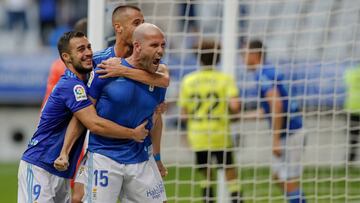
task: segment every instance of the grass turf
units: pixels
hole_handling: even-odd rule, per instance
[[[303,176],[301,180],[303,188],[309,202],[324,203],[333,202],[331,203],[360,202],[360,169],[348,167],[307,167],[304,171]],[[262,203],[269,202],[276,203],[285,202],[280,189],[270,182],[271,177],[269,168],[263,167],[259,168],[249,167],[243,167],[239,169],[239,177],[241,180],[241,186],[246,203]],[[198,203],[202,202],[200,184],[201,177],[194,169],[187,167],[170,167],[168,176],[165,180],[165,185],[169,203],[183,203],[194,202]],[[0,164],[0,202],[15,203],[17,198],[17,175],[18,165],[13,163],[11,164]]]

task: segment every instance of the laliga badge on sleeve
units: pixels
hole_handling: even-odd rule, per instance
[[[86,96],[85,88],[83,86],[79,85],[75,85],[73,89],[74,93],[74,94],[76,101],[80,101],[88,99],[87,98],[87,94]]]

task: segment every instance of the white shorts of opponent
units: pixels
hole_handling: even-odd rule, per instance
[[[78,170],[75,181],[75,182],[84,184],[84,193],[83,202],[88,203],[116,203],[118,198],[123,203],[137,203],[141,202],[158,203],[166,201],[166,196],[163,181],[153,156],[150,156],[148,161],[136,164],[121,164],[103,155],[95,153],[87,152],[87,153]]]
[[[37,166],[21,160],[19,165],[18,178],[18,203],[36,202],[37,203],[70,203],[70,187],[69,180],[55,175],[51,174],[45,170]]]
[[[282,149],[283,154],[279,157],[273,156],[272,168],[272,172],[278,176],[279,180],[284,182],[288,180],[300,177],[302,172],[302,154],[304,150],[305,140],[305,130],[300,130],[285,138],[281,139]]]

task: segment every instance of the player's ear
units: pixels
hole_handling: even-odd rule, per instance
[[[138,52],[142,51],[141,50],[141,46],[139,42],[140,41],[135,40],[133,43],[133,51]]]
[[[62,59],[66,62],[69,62],[70,60],[70,55],[68,53],[65,52],[61,53],[61,55]]]
[[[120,23],[115,23],[114,25],[114,29],[116,33],[122,33],[123,32],[123,28]]]

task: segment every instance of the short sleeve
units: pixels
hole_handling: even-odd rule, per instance
[[[96,70],[99,70],[99,68],[95,68],[90,74],[90,75],[87,86],[88,86],[89,90],[89,95],[93,98],[97,100],[100,96],[104,86],[106,85],[109,80],[110,79],[103,79],[99,78],[99,74],[95,73]]]
[[[164,88],[160,88],[160,103],[164,102],[165,100],[166,90],[168,89]]]
[[[66,106],[70,109],[70,111],[74,113],[82,109],[91,105],[92,105],[92,103],[89,99],[87,95],[87,90],[85,85],[80,81],[69,81],[69,85],[68,86],[65,90],[63,95]]]
[[[259,77],[258,84],[260,88],[262,94],[266,95],[266,93],[272,89],[273,89],[274,85],[274,79],[273,79],[268,76],[264,74],[261,74]]]

